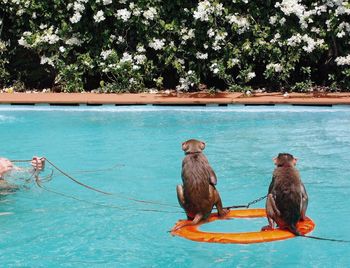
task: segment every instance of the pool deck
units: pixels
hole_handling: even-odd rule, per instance
[[[260,93],[247,96],[242,93],[221,93],[211,94],[203,92],[195,93],[172,93],[168,94],[162,93],[153,94],[149,93],[131,94],[109,94],[87,93],[0,93],[0,104],[21,105],[36,105],[40,104],[57,105],[111,105],[144,105],[148,104],[159,105],[221,105],[223,106],[231,104],[256,105],[269,105],[280,104],[303,105],[350,105],[350,93],[330,93],[322,95],[317,95],[309,93],[292,93],[287,97],[280,93]]]

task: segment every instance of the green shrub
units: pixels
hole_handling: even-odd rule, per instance
[[[60,86],[64,91],[76,92],[95,87],[104,92],[136,92],[153,87],[176,88],[180,90],[197,90],[200,84],[207,84],[211,88],[223,88],[231,90],[246,90],[250,87],[262,87],[300,91],[307,91],[315,85],[348,90],[350,85],[350,3],[346,1],[302,1],[298,0],[264,1],[234,0],[220,1],[216,0],[190,1],[174,0],[170,1],[150,0],[129,1],[125,0],[80,0],[72,1],[54,0],[50,1],[28,0],[1,0],[0,11],[3,15],[1,22],[0,37],[0,76],[2,83],[11,83],[15,80],[23,80],[21,73],[30,71],[14,69],[14,63],[20,56],[19,51],[24,48],[37,57],[44,68],[40,69],[43,81],[50,73],[56,86]],[[89,86],[92,76],[97,83]],[[51,87],[53,82],[47,82]]]

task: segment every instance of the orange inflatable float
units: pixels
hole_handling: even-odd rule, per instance
[[[193,241],[215,243],[233,243],[244,244],[268,242],[287,239],[295,236],[294,234],[286,230],[277,229],[264,231],[247,232],[237,233],[204,232],[198,229],[201,224],[215,221],[220,219],[241,218],[253,218],[266,217],[266,213],[265,209],[244,209],[240,210],[231,210],[225,217],[219,218],[215,212],[206,221],[197,225],[188,225],[176,230],[177,227],[180,226],[186,222],[190,223],[191,221],[181,220],[175,224],[171,234],[183,237]],[[306,234],[312,231],[315,226],[314,222],[309,218],[307,218],[303,221],[298,222],[297,228],[301,234]]]

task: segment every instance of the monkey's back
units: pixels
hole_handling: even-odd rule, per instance
[[[299,173],[294,167],[277,167],[273,174],[275,182],[271,192],[275,198],[276,205],[281,214],[280,216],[283,220],[288,226],[294,226],[299,220],[301,216],[300,208],[302,195],[301,192],[301,182],[300,178]]]
[[[213,205],[211,202],[209,192],[209,177],[210,175],[209,170],[210,166],[208,161],[206,157],[201,153],[197,153],[195,154],[189,154],[184,157],[182,164],[182,177],[184,189],[184,195],[186,206],[186,212],[191,214],[195,214],[200,213],[204,215],[208,213],[212,210]]]

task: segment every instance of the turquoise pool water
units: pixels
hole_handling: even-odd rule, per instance
[[[233,106],[223,107],[157,107],[151,106],[129,107],[26,107],[0,106],[0,128],[1,134],[0,155],[13,159],[27,159],[34,155],[44,155],[58,166],[85,183],[117,195],[107,196],[85,189],[55,172],[52,181],[45,183],[45,187],[88,202],[83,202],[45,191],[32,183],[14,194],[0,198],[0,266],[38,267],[239,267],[348,267],[350,263],[350,244],[345,244],[301,238],[269,243],[247,245],[198,243],[172,236],[167,232],[177,220],[185,216],[178,208],[138,203],[121,197],[135,198],[177,205],[175,186],[181,182],[182,141],[191,138],[203,139],[207,144],[205,152],[218,177],[218,187],[225,206],[246,203],[265,194],[269,185],[273,168],[272,158],[280,152],[289,152],[299,158],[298,166],[310,198],[308,214],[317,225],[312,235],[350,240],[350,107],[294,107],[290,106],[258,107]],[[219,221],[206,225],[201,229],[232,232],[258,230],[266,223],[265,219]],[[161,210],[165,212],[143,211],[148,209]],[[264,207],[263,201],[253,207]],[[51,170],[48,164],[46,174]]]

